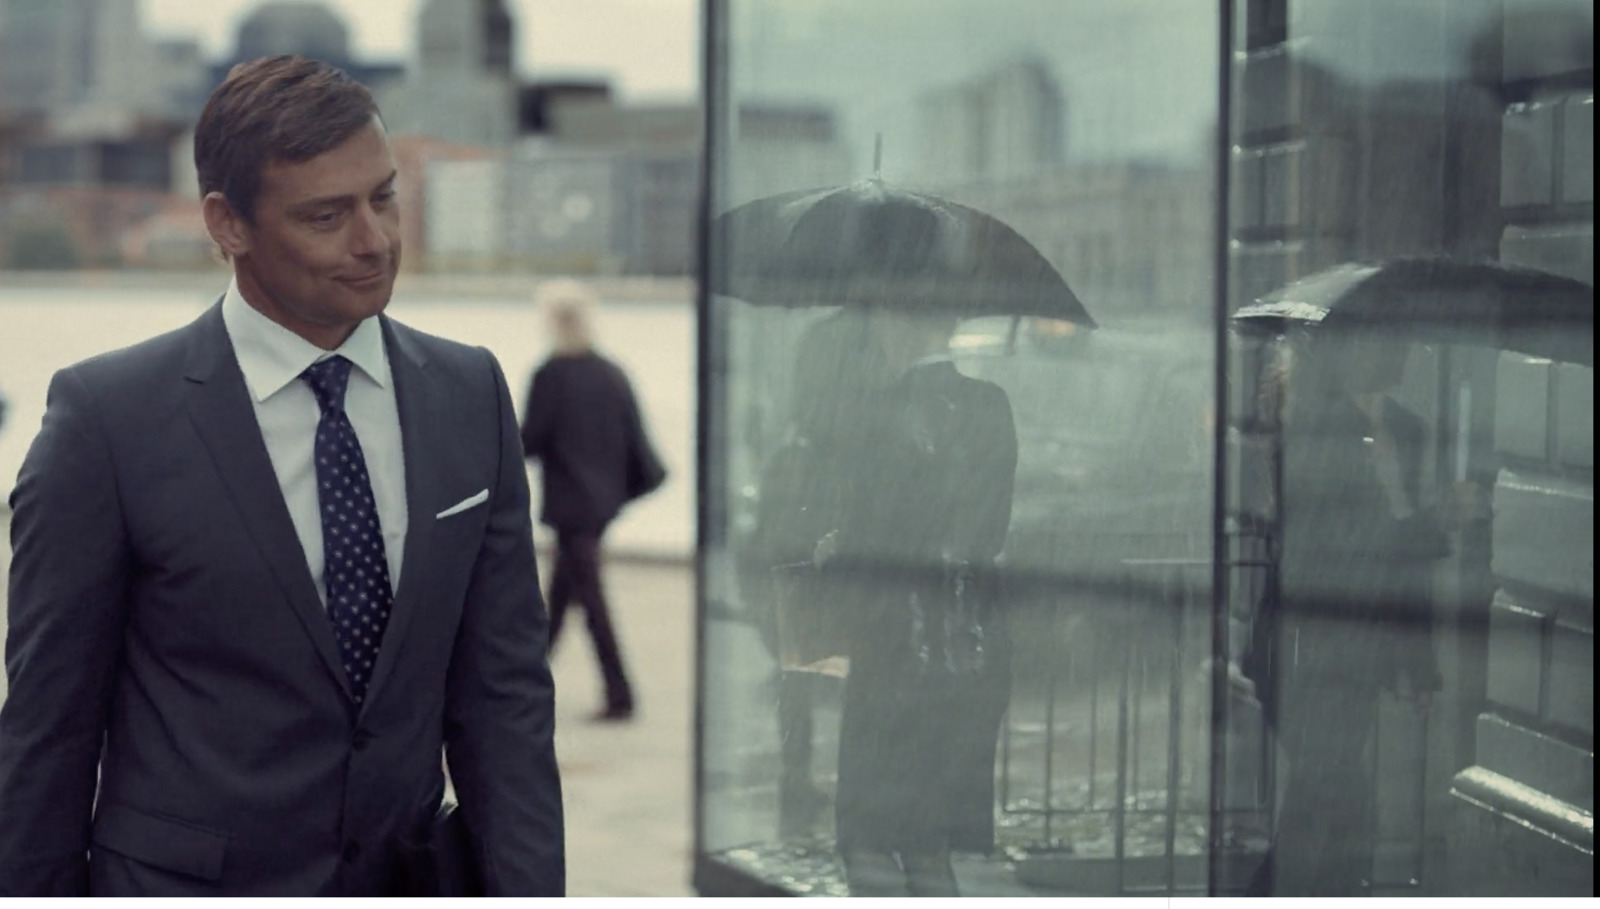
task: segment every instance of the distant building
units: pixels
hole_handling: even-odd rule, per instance
[[[151,78],[163,87],[164,114],[186,123],[196,121],[215,83],[213,67],[205,58],[200,43],[192,39],[165,39],[152,42],[149,62]]]
[[[541,138],[520,141],[512,153],[511,182],[516,191],[508,206],[508,253],[520,267],[535,271],[567,273],[617,272],[622,270],[622,244],[619,238],[617,197],[625,158],[618,149],[564,148]]]
[[[495,150],[474,146],[458,145],[429,137],[414,134],[391,137],[391,147],[397,161],[398,175],[396,189],[401,221],[400,225],[403,253],[402,264],[408,271],[428,267],[428,212],[430,201],[428,176],[431,165],[440,161],[473,161],[496,157]],[[474,199],[472,204],[484,204],[482,200]],[[503,207],[503,202],[494,203],[495,207]]]
[[[507,197],[506,162],[499,156],[474,160],[433,159],[426,163],[426,196],[424,202],[425,243],[430,268],[473,270],[493,269],[503,265],[506,255],[506,207],[496,202]]]
[[[502,0],[426,0],[417,20],[417,42],[420,72],[425,76],[448,73],[474,73],[512,78],[514,62],[514,23]]]
[[[539,263],[552,250],[567,261],[591,261],[597,270],[666,275],[688,274],[693,267],[694,223],[698,195],[702,115],[697,105],[616,106],[608,103],[572,103],[552,111],[549,134],[519,143],[510,198],[513,253]]]
[[[575,120],[566,121],[572,132],[523,137],[508,147],[457,145],[419,136],[402,136],[397,143],[450,150],[400,161],[402,170],[421,171],[422,261],[429,270],[485,268],[554,273],[688,274],[693,264],[694,223],[699,175],[699,109],[693,106],[591,109]],[[414,201],[402,199],[402,211]]]
[[[342,67],[351,63],[348,28],[343,20],[323,3],[306,0],[281,0],[262,4],[241,22],[237,32],[234,58],[237,62],[275,54],[294,53]]]
[[[89,105],[144,116],[167,113],[166,68],[156,66],[157,51],[141,32],[139,0],[0,0],[0,115],[54,114]]]
[[[23,235],[43,230],[59,232],[67,246],[69,257],[76,265],[113,266],[121,264],[121,245],[124,232],[162,211],[171,199],[165,191],[131,186],[64,185],[21,187],[14,186],[0,187],[0,247],[13,247]],[[8,262],[15,266],[34,267],[32,263]]]
[[[508,146],[516,134],[519,120],[518,90],[513,75],[514,25],[501,0],[427,0],[417,17],[417,66],[404,80],[383,90],[379,100],[392,133],[418,133],[459,144]]]
[[[324,3],[307,0],[275,0],[260,5],[241,22],[236,34],[234,53],[211,68],[210,81],[190,112],[191,119],[197,119],[209,91],[222,82],[233,66],[265,56],[293,54],[321,61],[336,66],[376,93],[402,82],[405,68],[399,63],[359,61],[351,54],[348,27],[341,17]]]
[[[600,80],[547,80],[524,84],[518,88],[518,135],[556,135],[564,111],[583,106],[610,106],[614,104],[609,82]]]
[[[1065,157],[1065,99],[1047,64],[1040,60],[1024,58],[960,84],[927,92],[918,100],[920,165],[918,179],[934,182],[1025,179],[1061,165]]]
[[[222,261],[220,252],[209,236],[204,220],[202,205],[198,198],[183,198],[168,196],[159,209],[123,232],[117,242],[122,266],[140,268],[195,269],[215,265]]]
[[[97,0],[0,0],[0,107],[11,113],[46,110],[56,107],[88,101],[94,74],[92,23],[101,3]]]

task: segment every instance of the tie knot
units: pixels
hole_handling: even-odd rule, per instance
[[[342,410],[352,364],[346,357],[336,355],[313,364],[305,369],[300,376],[310,387],[317,399],[320,407],[325,412],[336,412]]]

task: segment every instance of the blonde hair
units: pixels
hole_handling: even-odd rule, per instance
[[[556,351],[565,354],[581,353],[590,349],[593,343],[592,318],[599,301],[598,294],[589,284],[571,279],[558,279],[544,282],[535,289],[534,301],[545,313],[548,318]]]

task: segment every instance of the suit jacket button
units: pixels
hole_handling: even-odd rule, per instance
[[[359,856],[361,851],[359,843],[353,840],[345,842],[342,855],[344,861],[348,863],[354,862]]]
[[[359,751],[365,750],[370,742],[372,737],[370,733],[363,729],[357,729],[352,736],[352,746],[354,750]]]

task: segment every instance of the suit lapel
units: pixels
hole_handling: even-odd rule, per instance
[[[445,402],[435,373],[429,370],[425,352],[410,333],[384,316],[381,321],[392,374],[401,431],[408,519],[400,579],[365,703],[370,705],[391,673],[404,644],[407,628],[422,602],[431,581],[430,541],[436,522],[431,506],[440,500],[435,480],[440,474],[438,427],[446,425]]]
[[[224,483],[242,521],[270,567],[293,610],[334,679],[349,697],[349,684],[338,656],[336,643],[263,440],[246,385],[217,304],[197,320],[185,370],[189,414]]]

